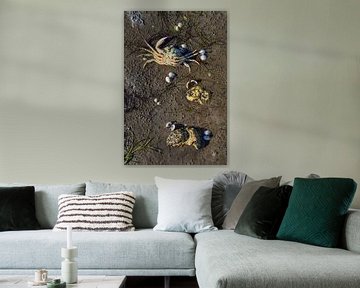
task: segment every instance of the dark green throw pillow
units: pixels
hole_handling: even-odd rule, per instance
[[[351,203],[355,193],[357,184],[352,179],[344,178],[325,178],[311,179],[295,178],[293,189],[285,215],[278,232],[277,238],[283,240],[295,241],[325,247],[337,247],[339,243],[340,238],[345,216]]]
[[[39,229],[40,226],[36,218],[35,209],[35,189],[31,186],[25,187],[0,187],[0,231],[22,230],[26,230]]]
[[[286,185],[276,188],[260,187],[255,193],[247,205],[238,222],[235,229],[236,233],[263,239],[275,239],[278,230],[286,210],[292,189],[291,186]]]

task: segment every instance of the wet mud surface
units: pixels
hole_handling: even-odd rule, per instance
[[[124,16],[124,123],[124,165],[225,165],[227,160],[227,12],[210,11],[182,12],[150,11],[125,11]],[[167,65],[170,61],[174,66]]]

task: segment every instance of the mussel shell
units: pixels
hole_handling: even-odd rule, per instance
[[[200,60],[205,61],[207,58],[208,57],[204,54],[201,54],[200,56]]]
[[[173,72],[169,72],[168,75],[169,78],[172,79],[176,77],[176,74]]]
[[[205,135],[211,136],[209,135],[211,135],[211,131],[210,130],[206,130],[202,133]]]

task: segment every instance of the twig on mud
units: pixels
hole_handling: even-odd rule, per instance
[[[136,142],[134,132],[131,130],[128,131],[131,132],[131,138],[129,145],[125,148],[124,157],[124,164],[126,165],[133,161],[136,154],[143,152],[147,150],[152,150],[160,153],[163,151],[162,150],[151,145],[151,143],[153,140],[153,138],[148,138],[137,141]]]

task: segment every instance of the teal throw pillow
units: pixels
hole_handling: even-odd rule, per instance
[[[276,237],[281,240],[295,241],[303,243],[326,247],[338,247],[345,216],[354,196],[356,189],[356,182],[348,178],[323,178],[313,179],[295,178],[294,185],[286,212]]]

